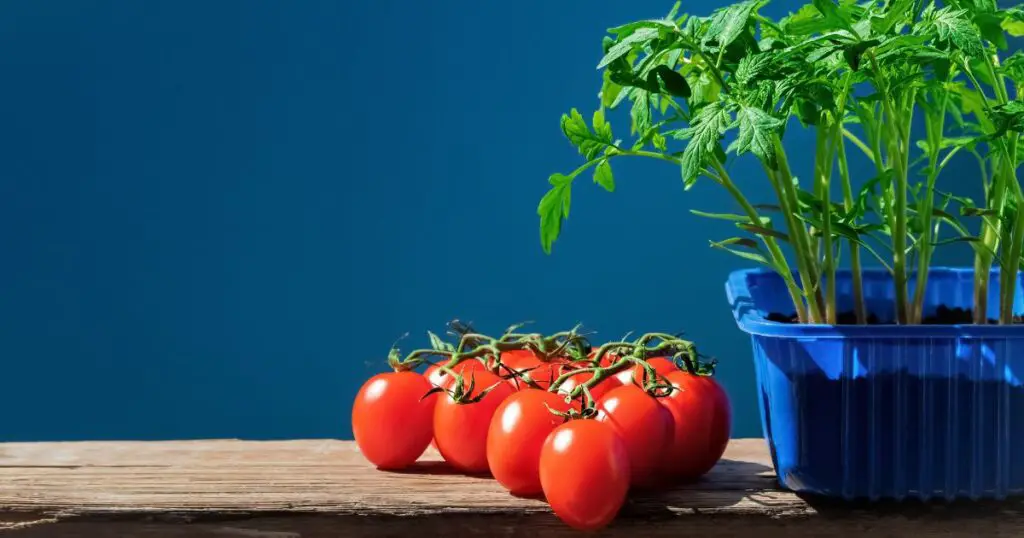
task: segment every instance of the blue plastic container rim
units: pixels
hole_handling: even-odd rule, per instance
[[[740,329],[749,334],[771,337],[806,339],[834,338],[839,339],[864,338],[877,339],[930,338],[949,338],[1024,339],[1024,325],[987,325],[965,324],[943,325],[843,325],[776,322],[766,319],[756,307],[748,284],[751,275],[774,274],[773,270],[760,268],[734,271],[730,274],[726,284],[726,293],[736,321]],[[930,270],[973,275],[973,268],[934,267]],[[869,269],[863,272],[885,271]],[[998,275],[998,270],[993,270],[993,275]]]

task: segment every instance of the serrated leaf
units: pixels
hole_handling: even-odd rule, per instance
[[[851,22],[850,15],[839,5],[833,0],[812,0],[812,4],[822,15],[826,22],[843,28],[852,32],[854,32]]]
[[[645,44],[659,36],[659,29],[654,27],[640,27],[634,26],[632,31],[624,37],[621,37],[609,50],[597,66],[598,70],[604,68],[616,60],[625,56],[632,51],[635,46]]]
[[[614,143],[612,138],[610,126],[604,122],[603,112],[599,110],[593,115],[595,124],[600,120],[600,126],[593,131],[588,127],[582,116],[574,107],[568,115],[563,114],[561,121],[561,127],[564,134],[569,140],[588,161],[594,159]]]
[[[704,46],[713,48],[717,50],[728,46],[740,36],[742,32],[746,30],[752,13],[759,3],[753,0],[747,0],[715,11],[711,18],[707,31],[702,40]]]
[[[1018,132],[1016,133],[1024,132],[1024,102],[1018,101],[1011,101],[993,108],[991,116],[996,130],[994,136],[1000,136],[1008,131]]]
[[[594,182],[600,185],[608,192],[614,192],[615,188],[615,185],[611,167],[607,159],[603,159],[596,167],[594,173]]]
[[[552,187],[539,202],[537,213],[540,217],[540,235],[542,247],[546,253],[550,253],[553,244],[560,234],[562,221],[568,218],[571,199],[571,177],[560,174],[554,174],[548,178]]]
[[[745,56],[741,59],[734,73],[734,77],[737,83],[741,85],[746,86],[756,79],[772,65],[772,54],[768,53],[761,53]]]
[[[689,141],[681,157],[681,172],[685,186],[692,186],[719,147],[719,142],[731,123],[731,117],[729,113],[720,102],[714,102],[703,108],[693,119],[689,127],[676,131],[675,138]]]
[[[639,29],[645,28],[659,30],[669,30],[673,31],[678,29],[674,21],[674,17],[668,17],[664,19],[651,19],[633,22],[607,29],[608,33],[617,35],[624,34],[633,34]]]
[[[916,0],[895,0],[888,8],[881,17],[871,17],[871,26],[874,33],[879,35],[888,33],[893,29],[903,24],[909,23],[914,14],[912,9]]]
[[[631,110],[631,116],[633,123],[633,131],[637,133],[644,133],[651,127],[652,118],[650,96],[648,92],[640,90],[636,90],[633,97],[634,101]]]
[[[774,170],[776,161],[776,154],[773,139],[785,123],[783,121],[770,115],[766,112],[758,108],[742,106],[737,113],[737,121],[739,128],[738,135],[728,149],[739,155],[747,152],[751,152]]]
[[[950,7],[945,7],[934,12],[930,17],[925,28],[933,31],[938,40],[948,43],[968,56],[973,57],[980,55],[983,51],[983,46],[978,29],[971,20],[967,11]]]
[[[1020,85],[1024,85],[1024,53],[1018,51],[1003,60],[1001,68],[1002,72],[1004,73]]]

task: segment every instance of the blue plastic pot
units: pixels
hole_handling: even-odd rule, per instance
[[[973,325],[853,326],[791,324],[767,321],[768,313],[792,314],[793,307],[781,277],[767,270],[747,270],[731,273],[726,290],[739,327],[751,335],[759,389],[762,426],[779,480],[784,487],[799,492],[849,499],[863,499],[1002,498],[1024,492],[1024,326]],[[939,306],[971,308],[974,272],[969,269],[935,268],[929,274],[924,314],[932,313]],[[883,318],[893,312],[894,287],[891,276],[883,270],[864,271],[864,291],[869,310]],[[851,275],[847,270],[836,276],[839,310],[852,310]],[[989,316],[995,318],[998,305],[998,272],[992,272]],[[1013,311],[1022,312],[1024,303],[1019,282]]]

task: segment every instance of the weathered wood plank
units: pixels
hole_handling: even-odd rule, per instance
[[[413,471],[398,473],[378,472],[363,460],[352,442],[326,440],[274,442],[213,441],[36,443],[0,444],[0,530],[23,536],[248,536],[278,538],[301,536],[378,536],[459,532],[500,536],[572,536],[550,513],[543,501],[509,496],[491,478],[455,475],[432,453]],[[1024,534],[1024,519],[1019,502],[941,505],[887,505],[864,507],[804,500],[777,487],[763,439],[733,440],[722,462],[702,481],[658,493],[633,495],[614,526],[606,532],[610,536],[642,532],[653,537],[698,532],[705,536],[727,536],[756,531],[764,535],[808,536],[850,531],[896,536],[912,531],[919,534],[1008,536]]]

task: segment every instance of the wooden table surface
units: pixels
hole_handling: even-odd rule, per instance
[[[541,500],[511,497],[489,478],[454,475],[432,452],[418,468],[401,474],[376,471],[361,458],[353,442],[326,440],[256,442],[228,440],[205,441],[30,443],[0,444],[0,535],[31,537],[237,537],[266,538],[465,535],[546,537],[583,535],[560,524]],[[655,494],[633,494],[615,523],[598,536],[827,536],[868,533],[872,536],[1024,536],[1024,506],[1018,501],[987,503],[856,505],[804,499],[778,488],[763,439],[733,440],[723,460],[703,481]]]

